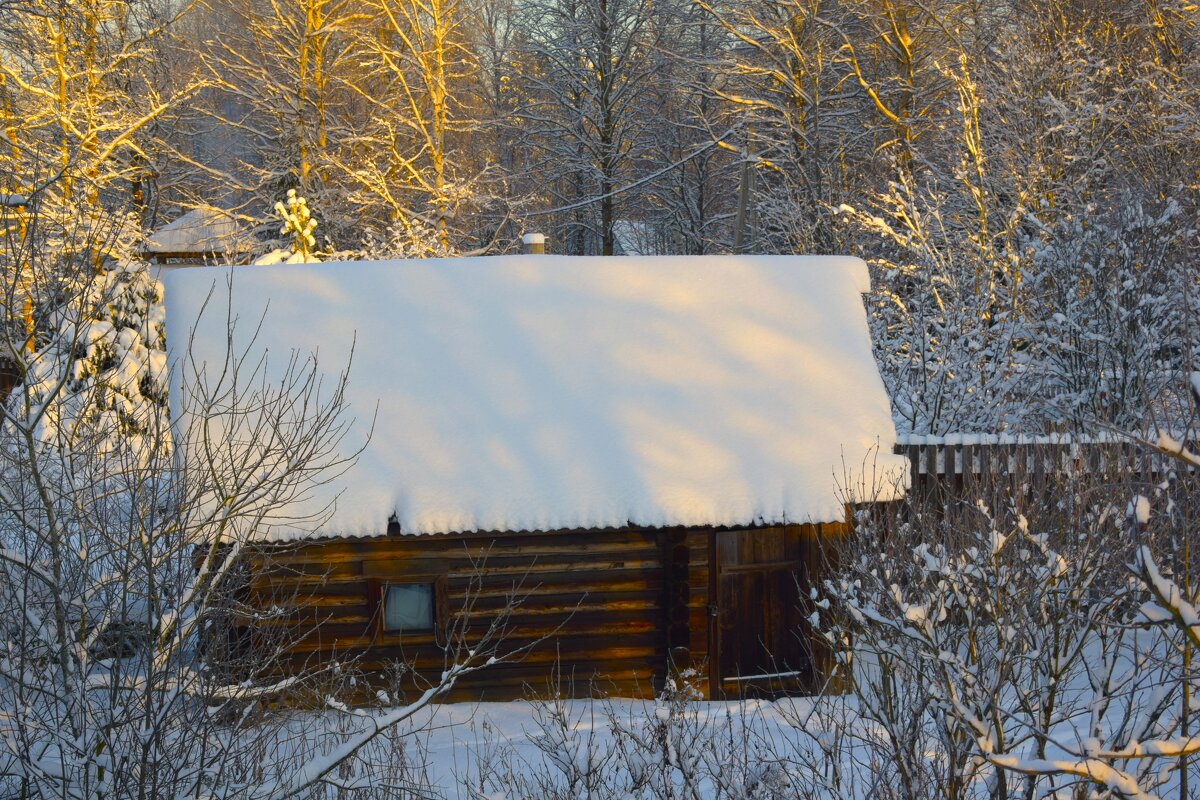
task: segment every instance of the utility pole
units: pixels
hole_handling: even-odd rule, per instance
[[[756,173],[751,155],[751,146],[753,135],[753,124],[748,124],[746,130],[746,140],[742,163],[739,193],[734,230],[734,245],[733,249],[735,254],[742,254],[746,252],[747,246],[745,231],[749,214],[749,208],[754,189],[754,184]]]

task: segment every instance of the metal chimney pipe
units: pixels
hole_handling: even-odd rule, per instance
[[[546,235],[539,233],[525,233],[522,238],[522,253],[527,254],[545,254],[545,249]]]

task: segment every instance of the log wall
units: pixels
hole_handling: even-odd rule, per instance
[[[719,681],[717,620],[764,613],[762,609],[719,608],[717,557],[727,542],[738,541],[734,561],[746,560],[750,544],[772,541],[786,531],[789,548],[770,560],[795,562],[795,574],[803,579],[819,567],[818,534],[845,533],[846,525],[803,526],[735,531],[710,528],[624,529],[327,539],[288,545],[261,545],[245,561],[249,569],[248,606],[273,613],[234,625],[231,642],[271,642],[285,651],[284,672],[350,662],[356,674],[355,697],[369,703],[381,688],[396,700],[413,697],[438,678],[447,665],[447,646],[459,645],[458,658],[475,649],[477,661],[493,653],[507,658],[461,679],[446,699],[454,701],[509,700],[534,694],[652,696],[661,691],[669,674],[692,668],[689,681],[707,697]],[[436,624],[434,631],[393,633],[383,631],[380,603],[388,583],[434,583]],[[320,702],[320,688],[315,696],[301,702]]]
[[[628,696],[649,696],[661,688],[667,665],[664,607],[666,588],[659,532],[622,529],[539,533],[383,537],[357,540],[331,539],[260,551],[252,560],[251,604],[264,609],[288,603],[293,613],[267,623],[256,621],[253,625],[279,628],[292,665],[313,665],[352,658],[369,683],[364,692],[398,688],[410,696],[438,678],[445,666],[445,644],[460,642],[483,658],[489,645],[482,640],[496,621],[503,617],[503,627],[494,638],[498,655],[513,653],[512,658],[460,679],[449,700],[508,700],[533,692],[581,696],[595,691]],[[437,631],[388,633],[381,630],[379,601],[388,582],[435,582]],[[386,675],[399,663],[415,668],[398,683]]]

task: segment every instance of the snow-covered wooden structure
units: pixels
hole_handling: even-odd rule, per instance
[[[22,378],[20,366],[17,362],[8,356],[0,355],[0,404],[4,401],[16,386],[21,382]]]
[[[177,263],[181,265],[191,265],[213,263],[245,263],[255,247],[252,238],[230,213],[210,208],[197,208],[188,211],[150,234],[143,248],[143,257],[148,261],[160,264]]]
[[[514,593],[525,596],[507,624],[506,647],[538,643],[521,661],[492,666],[461,681],[451,697],[503,699],[546,688],[554,665],[560,691],[580,694],[592,688],[645,695],[659,688],[671,665],[699,667],[700,689],[712,697],[814,689],[822,671],[820,650],[808,635],[807,585],[821,568],[823,540],[846,535],[848,499],[893,500],[907,485],[907,461],[893,454],[895,435],[887,397],[874,362],[862,300],[869,278],[862,260],[836,257],[718,257],[596,258],[512,257],[178,271],[166,277],[169,347],[191,342],[193,359],[221,362],[227,349],[227,297],[237,318],[257,321],[271,303],[254,345],[284,362],[289,351],[314,352],[333,372],[354,353],[347,395],[355,415],[368,421],[378,408],[373,436],[352,473],[278,513],[255,533],[254,560],[266,585],[299,591],[309,603],[295,614],[293,656],[307,662],[356,656],[369,672],[401,659],[433,679],[444,669],[441,644],[448,629],[483,630]],[[294,521],[331,503],[332,511],[316,531]],[[235,331],[235,348],[251,334]]]

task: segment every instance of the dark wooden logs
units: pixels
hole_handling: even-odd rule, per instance
[[[846,526],[803,525],[738,532],[711,528],[619,529],[326,539],[287,545],[258,545],[244,558],[250,577],[244,596],[248,608],[271,611],[242,615],[232,640],[249,643],[270,640],[285,651],[284,666],[327,667],[329,675],[353,673],[355,698],[369,704],[382,689],[393,701],[411,697],[438,680],[450,658],[500,661],[462,678],[444,700],[508,700],[533,694],[650,696],[661,691],[671,672],[708,696],[711,690],[718,618],[777,619],[771,630],[796,622],[786,641],[809,635],[801,623],[808,618],[796,594],[820,566],[813,544],[822,531],[844,533]],[[745,607],[753,598],[727,597],[723,605],[714,590],[713,562],[721,536],[744,540],[745,560],[761,564],[769,555],[780,584],[792,587],[762,600],[772,608]],[[434,586],[436,624],[432,631],[386,632],[382,623],[382,599],[389,584],[422,583]],[[319,686],[300,702],[319,702]],[[736,665],[739,656],[726,654],[723,663]]]

